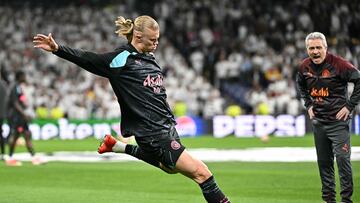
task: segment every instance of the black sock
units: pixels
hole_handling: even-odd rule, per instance
[[[159,162],[155,160],[150,156],[149,156],[141,150],[138,146],[134,145],[127,144],[125,148],[125,153],[141,160],[145,161],[145,162],[154,166],[160,168],[160,166]]]
[[[211,176],[204,182],[200,184],[199,185],[202,191],[204,196],[208,203],[230,203],[230,202],[220,189],[215,181],[214,177],[212,176]]]

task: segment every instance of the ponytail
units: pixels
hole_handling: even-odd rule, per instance
[[[134,24],[132,20],[128,19],[125,20],[125,18],[121,16],[119,16],[115,22],[115,24],[118,28],[115,33],[116,33],[121,37],[126,37],[129,43],[130,41],[131,43],[134,28]]]

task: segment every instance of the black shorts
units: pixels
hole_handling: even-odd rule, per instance
[[[16,116],[12,117],[9,117],[8,120],[10,128],[10,133],[13,134],[17,134],[17,135],[22,133],[26,131],[29,131],[29,127],[28,122],[24,119],[20,117]]]
[[[145,152],[145,153],[161,163],[165,166],[170,169],[175,169],[176,163],[179,158],[181,154],[186,148],[181,144],[180,139],[175,127],[172,127],[168,133],[158,135],[142,137],[135,137],[137,143],[141,150]]]

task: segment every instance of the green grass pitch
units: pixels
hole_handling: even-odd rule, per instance
[[[0,162],[0,202],[7,203],[27,203],[70,202],[77,203],[120,202],[143,203],[165,203],[177,202],[196,203],[205,202],[198,186],[190,180],[180,175],[168,175],[157,169],[141,162],[99,163],[73,163],[52,162],[41,166],[33,166],[29,163],[25,163],[22,167],[7,167]],[[215,176],[218,183],[222,189],[230,198],[233,203],[290,203],[310,203],[321,202],[320,195],[320,183],[316,162],[286,163],[218,162],[209,162],[207,164]],[[312,137],[307,136],[303,138],[271,138],[270,142],[265,144],[254,138],[238,139],[234,138],[216,139],[207,137],[199,138],[183,138],[183,143],[189,148],[203,148],[207,147],[232,148],[291,146],[313,146]],[[94,139],[88,139],[77,141],[61,141],[57,140],[43,141],[35,141],[34,144],[38,152],[66,151],[87,151],[96,149],[99,141]],[[360,202],[360,161],[353,161],[354,181],[355,185],[354,202]],[[360,146],[360,136],[352,137],[352,146]],[[20,152],[25,150],[21,147],[16,151]]]

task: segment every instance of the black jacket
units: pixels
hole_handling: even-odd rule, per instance
[[[16,106],[16,103],[18,103],[20,109],[21,108],[23,112],[26,109],[27,105],[27,100],[25,95],[23,89],[19,83],[16,82],[10,86],[10,90],[6,99],[6,104],[7,102],[6,108],[7,118],[12,121],[16,120],[18,121],[20,120],[25,122],[27,120],[26,119],[23,114],[19,110]]]
[[[300,92],[301,97],[305,102],[305,106],[308,110],[312,105],[316,120],[321,121],[336,121],[336,115],[342,107],[346,106],[351,111],[353,110],[360,100],[360,72],[351,64],[340,57],[327,52],[327,55],[323,63],[318,65],[313,63],[310,58],[306,58],[301,64],[296,77],[297,86]],[[348,96],[348,82],[354,83],[354,89],[350,99]]]
[[[157,63],[152,55],[140,53],[130,44],[126,44],[112,52],[100,54],[74,49],[64,46],[60,46],[58,51],[54,52],[55,55],[70,61],[74,63],[88,71],[100,76],[108,78],[120,104],[121,112],[121,128],[122,134],[126,137],[132,135],[141,137],[164,133],[168,132],[171,126],[175,125],[175,120],[170,108],[166,100],[167,96],[163,83],[163,74],[160,67]]]
[[[6,102],[7,96],[7,86],[5,82],[0,78],[0,119],[2,119],[6,118],[6,104],[7,100]]]

